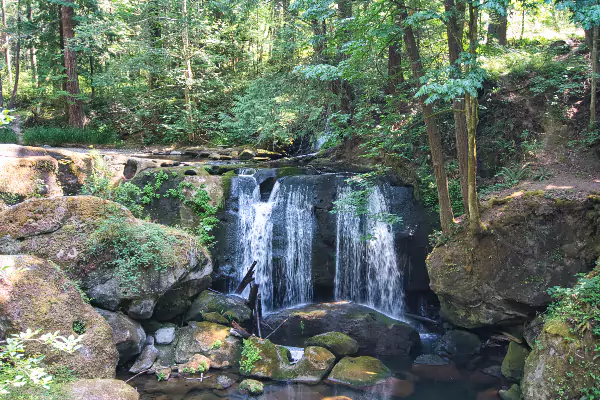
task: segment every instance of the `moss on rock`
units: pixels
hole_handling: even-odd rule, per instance
[[[529,353],[528,349],[514,342],[510,342],[509,344],[507,353],[502,362],[501,371],[504,376],[509,379],[516,380],[520,380],[523,376],[525,361]]]
[[[248,392],[249,394],[254,395],[259,395],[263,393],[264,391],[264,386],[262,382],[255,380],[249,379],[245,379],[240,383],[239,388],[242,391]]]
[[[372,386],[383,381],[391,376],[391,371],[379,360],[375,358],[366,356],[359,357],[345,357],[336,364],[330,374],[327,380],[332,383],[336,383],[343,384],[355,387],[361,387]]]
[[[208,313],[217,313],[224,316],[229,321],[234,320],[241,323],[249,320],[251,315],[251,311],[246,304],[244,300],[239,297],[226,295],[206,290],[201,293],[193,302],[186,315],[186,320],[198,321],[203,319],[203,316]]]
[[[199,353],[207,357],[211,360],[211,366],[218,369],[234,367],[239,359],[241,348],[241,343],[240,339],[231,335],[229,327],[222,325],[206,321],[200,322],[192,322],[189,326],[179,329],[177,343],[175,350],[175,358],[178,363],[185,363],[195,354]]]
[[[355,354],[358,350],[359,347],[358,342],[347,335],[340,332],[329,332],[314,336],[306,341],[306,345],[311,346],[319,346],[327,349],[333,353],[336,357],[341,357]]]

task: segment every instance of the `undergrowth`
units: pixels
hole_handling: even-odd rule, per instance
[[[244,339],[243,344],[240,363],[240,370],[246,373],[250,373],[254,367],[255,363],[262,359],[259,348],[249,339]]]
[[[76,128],[44,127],[40,127],[30,128],[23,130],[23,141],[25,145],[43,145],[58,146],[68,144],[110,144],[115,143],[118,139],[116,135],[112,132],[104,130],[85,128],[87,129]]]

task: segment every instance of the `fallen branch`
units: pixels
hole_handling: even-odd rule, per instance
[[[272,335],[287,322],[288,319],[287,318],[279,324],[265,339],[267,339]]]
[[[230,328],[236,332],[237,334],[245,339],[249,338],[251,335],[235,321],[232,321],[232,328]]]
[[[259,285],[255,283],[254,279],[250,284],[250,291],[248,299],[248,306],[253,312],[254,310],[259,290]]]
[[[257,330],[258,337],[262,339],[262,330],[261,326],[262,314],[262,302],[261,295],[262,294],[258,293],[257,298],[255,309],[256,326]]]
[[[404,314],[404,315],[409,318],[418,321],[435,325],[439,325],[441,323],[440,322],[429,318],[413,314],[407,313]]]
[[[254,278],[254,270],[257,263],[257,261],[254,261],[246,274],[243,279],[238,286],[235,292],[238,295],[242,293],[246,287]]]
[[[149,368],[145,370],[140,372],[132,377],[125,381],[125,383],[127,383],[131,381],[140,375],[141,375],[151,370],[151,368]]]

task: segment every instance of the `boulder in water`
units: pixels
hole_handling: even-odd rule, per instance
[[[205,356],[198,354],[194,354],[189,361],[183,364],[178,365],[178,372],[186,374],[198,374],[206,372],[210,369],[211,364],[211,360]]]
[[[254,396],[255,395],[259,395],[263,393],[264,391],[264,386],[262,382],[255,380],[250,379],[246,379],[240,383],[239,387],[240,391],[246,392]]]
[[[5,338],[12,334],[24,332],[28,329],[40,330],[40,334],[57,332],[61,335],[67,337],[71,335],[85,334],[81,342],[81,348],[73,353],[58,351],[48,345],[32,342],[26,344],[26,350],[32,354],[40,354],[45,356],[44,362],[54,368],[63,368],[72,370],[75,375],[84,378],[114,378],[119,355],[115,346],[110,325],[84,300],[76,285],[54,264],[35,257],[19,255],[15,256],[0,255],[0,264],[3,268],[0,274],[0,337]]]
[[[175,349],[175,358],[177,363],[185,363],[195,354],[201,354],[207,357],[211,360],[211,367],[219,369],[233,367],[237,362],[241,348],[241,342],[239,338],[235,337],[230,334],[230,328],[226,326],[205,321],[200,322],[191,322],[190,325],[179,329],[177,336],[177,343]]]
[[[290,365],[291,356],[289,350],[285,347],[276,345],[267,339],[261,339],[253,336],[244,341],[240,366],[240,373],[244,376],[259,378],[279,380],[285,379],[286,373]]]
[[[292,309],[285,310],[265,316],[265,322],[272,327],[278,327],[284,320],[288,320],[271,336],[274,341],[281,344],[298,347],[302,347],[308,339],[320,334],[334,331],[342,333],[359,342],[358,354],[376,356],[383,358],[393,358],[404,357],[408,359],[410,355],[420,348],[420,338],[418,332],[407,323],[395,320],[367,307],[349,302],[313,304]]]
[[[347,335],[340,332],[329,332],[317,335],[307,340],[305,345],[312,346],[319,346],[327,349],[333,353],[337,357],[341,357],[355,354],[359,348],[358,342]]]
[[[200,321],[204,319],[202,315],[209,313],[217,313],[221,315],[227,315],[232,319],[242,323],[251,319],[251,311],[246,304],[245,300],[239,297],[231,295],[226,295],[207,290],[205,290],[194,300],[186,315],[186,321]]]
[[[453,330],[444,334],[436,343],[434,347],[437,353],[444,357],[448,357],[454,361],[459,366],[463,366],[473,359],[474,356],[478,355],[481,349],[481,342],[478,336],[470,332],[459,330]]]
[[[113,312],[97,308],[96,310],[108,323],[112,329],[113,341],[119,353],[119,363],[124,363],[141,353],[146,341],[146,333],[139,323],[119,312]]]
[[[522,398],[521,390],[518,384],[514,384],[507,390],[501,390],[499,391],[499,395],[502,400],[521,400]]]
[[[509,344],[507,353],[502,363],[501,369],[502,373],[507,379],[514,380],[520,380],[523,376],[525,361],[529,353],[528,349],[514,342],[510,342]]]
[[[322,347],[310,346],[305,348],[303,356],[295,365],[291,366],[285,376],[290,380],[294,382],[315,383],[321,381],[334,365],[336,357],[328,350]]]
[[[139,400],[139,395],[135,388],[131,387],[123,381],[115,379],[82,379],[65,385],[61,391],[61,399],[68,400]]]
[[[238,158],[241,160],[249,160],[256,156],[256,152],[250,149],[244,149],[239,153]]]
[[[354,387],[364,387],[373,386],[384,381],[391,376],[391,371],[379,360],[375,358],[367,356],[359,357],[345,357],[336,364],[326,380],[331,383],[343,384]]]

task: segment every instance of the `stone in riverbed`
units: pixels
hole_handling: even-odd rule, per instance
[[[178,373],[196,374],[203,373],[209,370],[211,365],[211,360],[205,356],[200,354],[196,354],[191,357],[189,361],[183,364],[178,365]]]
[[[359,346],[357,341],[346,335],[340,332],[328,332],[312,337],[306,341],[306,346],[319,346],[327,349],[333,353],[337,357],[341,357],[355,354],[358,350]]]
[[[172,343],[175,338],[175,336],[176,328],[171,326],[172,327],[165,327],[158,329],[155,333],[155,339],[157,344],[162,345],[167,345]]]
[[[333,383],[343,384],[354,387],[361,387],[372,386],[382,382],[391,376],[390,370],[379,360],[375,358],[366,356],[360,357],[345,357],[336,364],[327,379],[328,382]]]
[[[135,356],[141,353],[146,341],[146,333],[140,324],[127,316],[119,312],[112,312],[98,308],[94,308],[108,323],[111,326],[113,334],[113,341],[119,353],[119,364],[127,362]]]
[[[235,382],[233,379],[225,375],[220,375],[218,376],[217,377],[217,389],[221,390],[226,389],[232,386]]]
[[[136,374],[146,370],[149,370],[153,365],[158,356],[158,351],[154,345],[147,345],[142,352],[136,361],[130,369],[129,372],[133,374]]]
[[[198,353],[207,356],[211,361],[211,366],[218,369],[233,367],[237,362],[241,348],[241,340],[231,335],[228,326],[227,326],[204,321],[200,322],[191,322],[189,326],[181,328],[178,333],[178,339],[175,351],[175,358],[177,363],[186,363],[193,355]]]
[[[226,295],[205,290],[194,300],[186,316],[186,321],[202,321],[204,313],[218,313],[222,315],[227,313],[230,317],[238,322],[242,323],[249,320],[251,316],[251,311],[248,307],[243,299],[239,297],[231,295]]]
[[[139,395],[135,388],[131,387],[123,381],[115,379],[82,379],[65,385],[61,390],[61,399],[66,400],[139,400]]]
[[[481,349],[481,342],[478,336],[469,332],[460,330],[452,330],[443,335],[434,346],[436,352],[442,356],[446,356],[452,359],[459,366],[463,366],[473,359],[474,356],[478,355]]]
[[[514,384],[507,390],[501,390],[499,391],[499,395],[502,400],[521,400],[521,392],[520,388],[518,384]]]
[[[502,363],[501,369],[502,373],[507,379],[514,380],[520,380],[523,376],[525,361],[529,354],[529,350],[522,346],[514,342],[510,342],[509,344],[507,353]]]
[[[315,383],[321,381],[326,374],[330,371],[334,364],[336,357],[328,350],[322,347],[310,346],[305,348],[303,357],[294,365],[293,364],[283,376],[294,382]]]
[[[239,386],[240,391],[244,391],[247,392],[252,395],[259,395],[263,393],[264,391],[264,386],[262,382],[250,379],[245,379],[247,380],[242,381]]]

